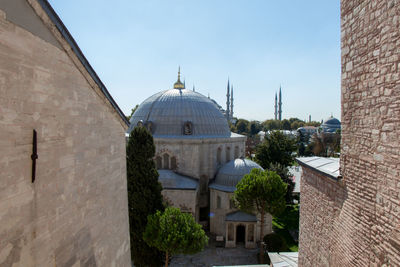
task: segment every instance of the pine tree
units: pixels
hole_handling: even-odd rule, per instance
[[[148,223],[144,235],[144,239],[148,244],[165,252],[165,266],[168,267],[168,262],[171,257],[176,254],[194,254],[201,251],[208,242],[208,238],[203,230],[201,225],[197,224],[191,214],[183,213],[177,208],[169,207],[162,213],[159,211],[155,214],[148,217]]]
[[[161,192],[162,188],[158,180],[158,173],[153,159],[155,152],[155,147],[152,135],[148,131],[145,127],[135,127],[130,134],[129,141],[127,147],[127,179],[128,195],[129,217],[130,230],[131,250],[131,257],[136,267],[145,266],[162,266],[164,256],[163,253],[154,248],[149,247],[143,239],[143,234],[147,224],[147,216],[155,213],[159,210],[164,211]]]

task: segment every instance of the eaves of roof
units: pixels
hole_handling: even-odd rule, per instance
[[[126,117],[112,97],[105,86],[96,73],[84,55],[74,39],[60,18],[56,13],[47,0],[37,0],[37,1],[43,9],[59,31],[63,37],[71,47],[72,50],[80,61],[88,73],[98,86],[104,95],[110,103],[126,125],[129,126],[129,122]]]

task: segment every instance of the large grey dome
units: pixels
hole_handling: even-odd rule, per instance
[[[216,105],[209,99],[199,93],[188,90],[184,89],[172,89],[160,92],[146,99],[138,108],[130,120],[131,124],[128,131],[129,132],[137,125],[141,123],[150,127],[154,137],[165,138],[190,138],[213,137],[229,137],[231,133],[226,119]]]
[[[242,179],[244,175],[248,174],[253,168],[264,169],[259,165],[251,160],[245,159],[236,159],[228,162],[220,168],[214,182],[208,187],[216,189],[223,191],[230,192],[234,192],[236,188],[237,183]]]

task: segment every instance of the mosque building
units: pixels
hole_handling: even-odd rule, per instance
[[[156,148],[155,161],[159,174],[159,180],[163,187],[162,193],[165,200],[171,205],[178,207],[184,212],[191,213],[197,221],[217,236],[224,237],[226,247],[235,247],[237,242],[243,242],[246,247],[255,247],[259,238],[260,224],[255,215],[238,211],[231,200],[236,185],[244,175],[250,172],[252,168],[261,168],[257,163],[244,159],[246,137],[230,131],[226,117],[212,100],[193,90],[188,90],[181,81],[179,71],[177,80],[172,88],[155,94],[141,103],[131,118],[129,132],[136,126],[144,126],[152,133]],[[270,215],[266,215],[264,229],[264,233],[267,234],[272,231],[272,219]],[[232,111],[233,102],[232,89],[228,86],[228,90],[231,94],[227,98],[232,101],[227,105]],[[231,111],[226,113],[232,115]]]
[[[341,130],[341,122],[336,118],[332,115],[324,121],[322,123],[320,129],[321,132],[326,133],[336,133]]]

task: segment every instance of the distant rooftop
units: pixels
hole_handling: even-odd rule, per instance
[[[296,158],[296,161],[302,166],[315,170],[320,173],[328,176],[336,180],[340,179],[340,174],[339,170],[340,164],[340,159],[338,158],[329,158],[319,157],[313,156],[315,157],[304,157]]]
[[[242,211],[235,211],[237,212],[233,212],[226,215],[226,221],[230,221],[247,222],[257,222],[257,220],[256,216]]]
[[[159,176],[159,180],[164,190],[165,189],[171,189],[190,190],[196,190],[198,185],[197,181],[189,177],[182,175],[176,173],[170,170],[168,170],[160,169],[159,171],[158,169]]]

